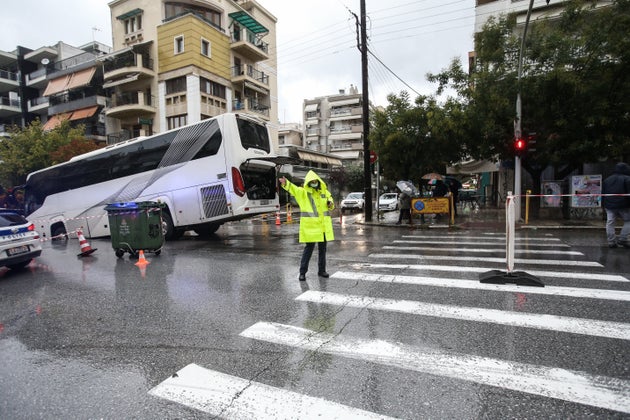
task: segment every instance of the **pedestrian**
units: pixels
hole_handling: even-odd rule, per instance
[[[604,180],[602,188],[602,203],[607,215],[606,228],[607,243],[610,248],[616,248],[620,245],[626,248],[630,248],[629,236],[630,232],[630,191],[630,166],[622,162],[616,165],[613,174]],[[615,224],[619,217],[624,223],[617,240],[615,230]],[[627,194],[624,196],[620,195],[606,196],[608,194]]]
[[[450,191],[452,196],[453,204],[454,216],[458,216],[457,207],[459,194],[459,190],[463,187],[462,186],[461,182],[455,178],[451,177],[446,178],[446,182]]]
[[[403,217],[407,219],[409,224],[412,225],[411,204],[411,196],[402,190],[399,195],[399,218],[397,224],[401,224]]]
[[[305,281],[311,257],[316,243],[318,244],[318,277],[329,278],[326,268],[326,258],[327,242],[334,240],[334,236],[330,211],[334,209],[334,203],[325,183],[314,171],[310,170],[306,175],[303,187],[299,187],[283,177],[279,179],[280,185],[294,197],[300,209],[299,243],[306,243],[300,263],[299,276],[299,281]]]

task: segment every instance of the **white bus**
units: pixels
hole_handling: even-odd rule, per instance
[[[200,235],[211,235],[225,222],[280,210],[277,189],[276,164],[286,160],[273,154],[267,126],[260,120],[250,115],[229,113],[149,137],[129,140],[75,157],[64,163],[30,173],[25,184],[25,209],[28,219],[34,223],[41,234],[53,238],[75,231],[82,226],[84,235],[91,238],[110,235],[106,208],[106,204],[122,202],[157,201],[163,203],[163,227],[166,240],[177,238],[187,230],[193,230]]]

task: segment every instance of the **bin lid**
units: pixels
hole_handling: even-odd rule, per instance
[[[105,210],[121,210],[138,209],[138,207],[137,203],[133,202],[120,202],[116,203],[112,203],[108,204],[105,208]]]

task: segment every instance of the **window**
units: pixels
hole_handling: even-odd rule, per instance
[[[192,13],[209,23],[216,28],[221,29],[221,19],[222,13],[218,11],[205,6],[188,4],[183,2],[165,2],[165,12],[167,20],[183,15],[187,13]]]
[[[210,41],[207,40],[202,38],[201,41],[201,54],[207,57],[211,57],[211,45]]]
[[[204,78],[200,76],[200,91],[207,94],[224,99],[226,99],[226,87],[220,84]]]
[[[187,115],[178,115],[180,116],[167,117],[167,125],[168,130],[181,127],[186,125],[187,123]]]
[[[143,10],[138,8],[130,11],[121,15],[116,18],[121,21],[124,27],[125,36],[141,30],[142,30],[142,16]]]
[[[181,35],[174,38],[174,54],[179,54],[184,52],[184,37],[185,36]]]
[[[166,95],[171,94],[179,92],[184,92],[187,90],[186,77],[184,76],[171,79],[165,81],[166,87]]]

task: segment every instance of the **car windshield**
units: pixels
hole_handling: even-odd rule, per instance
[[[2,212],[0,215],[0,227],[14,226],[28,223],[26,219],[22,216],[16,213],[6,212]]]
[[[397,197],[397,195],[393,193],[389,193],[391,194],[383,194],[381,197],[382,200],[389,200],[396,199]]]
[[[362,193],[351,193],[345,198],[348,199],[362,199]]]

